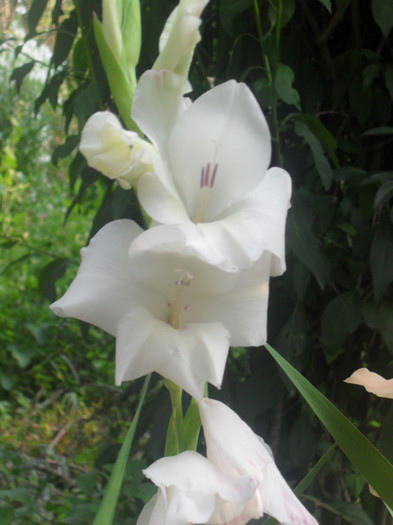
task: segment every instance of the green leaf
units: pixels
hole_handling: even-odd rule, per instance
[[[360,124],[363,126],[365,125],[371,113],[373,106],[373,90],[369,87],[365,87],[362,82],[360,77],[354,77],[350,85],[349,92],[349,99],[351,107],[355,114]]]
[[[0,371],[0,384],[3,389],[8,391],[12,389],[17,382],[17,378],[15,376],[11,376],[8,372],[7,374]]]
[[[320,3],[325,6],[325,7],[331,15],[332,11],[332,9],[331,0],[319,0]]]
[[[43,297],[47,298],[49,302],[53,302],[56,298],[56,289],[55,284],[57,280],[61,278],[64,274],[67,268],[67,262],[63,259],[55,259],[50,262],[43,267],[40,271],[38,277],[39,290]]]
[[[322,123],[316,116],[302,113],[303,114],[293,114],[290,116],[292,120],[303,122],[310,130],[313,133],[320,143],[324,151],[329,155],[333,162],[336,168],[339,167],[339,162],[336,153],[337,144],[336,140],[330,132]]]
[[[299,102],[300,104],[300,98],[298,92],[292,86],[295,76],[293,70],[288,66],[283,64],[279,64],[276,71],[274,82],[274,86],[278,95],[281,100],[290,105],[293,105],[300,109]]]
[[[77,119],[78,123],[78,131],[81,132],[87,120],[94,112],[98,102],[100,98],[100,91],[98,85],[95,83],[90,83],[87,87],[79,92],[75,98],[74,114]]]
[[[58,160],[62,158],[66,158],[78,145],[80,140],[80,135],[67,135],[66,142],[56,147],[53,151],[51,161],[56,167]]]
[[[48,2],[48,0],[33,0],[30,7],[27,15],[28,29],[29,36],[31,36],[35,33],[36,27],[38,23],[42,16]]]
[[[315,163],[315,167],[320,177],[325,190],[329,189],[333,180],[333,173],[330,165],[324,153],[320,142],[308,125],[297,119],[295,121],[295,131],[298,136],[303,137],[310,148]]]
[[[352,291],[347,293],[342,294],[330,301],[323,313],[321,321],[322,338],[327,347],[335,349],[341,346],[346,337],[355,331],[359,326],[361,319],[361,304],[357,293]]]
[[[388,222],[377,226],[372,241],[370,256],[370,263],[373,285],[374,296],[377,303],[380,301],[393,281],[393,226]]]
[[[14,69],[10,77],[11,82],[14,79],[17,92],[19,93],[21,88],[22,83],[26,75],[28,75],[32,70],[35,64],[34,60],[29,62],[21,66]]]
[[[393,66],[389,64],[386,66],[385,75],[385,84],[388,91],[390,95],[390,97],[393,101]]]
[[[296,294],[301,302],[303,302],[306,291],[311,278],[310,271],[299,261],[297,261],[294,266],[293,275],[293,284]]]
[[[289,439],[289,449],[291,461],[294,466],[301,469],[306,469],[310,462],[314,457],[317,443],[315,436],[310,424],[308,414],[304,414],[300,416],[292,427]]]
[[[300,196],[294,193],[293,198],[293,204],[289,215],[287,227],[287,239],[290,246],[299,260],[308,268],[315,277],[320,287],[324,288],[330,276],[330,262],[321,250],[321,246],[319,241],[312,231],[312,224],[310,214],[308,214],[303,205],[303,201]]]
[[[279,11],[281,10],[280,28],[283,28],[292,18],[295,11],[296,5],[295,0],[287,0],[283,3],[282,0],[270,0],[268,8],[268,16],[272,27],[276,26]]]
[[[147,375],[145,379],[141,392],[140,397],[135,415],[127,433],[114,466],[102,500],[94,520],[93,525],[111,525],[113,522],[117,501],[119,496],[130,451],[144,400],[150,380],[151,375]]]
[[[379,127],[370,129],[362,133],[361,136],[374,136],[385,135],[389,135],[393,134],[393,127],[389,126],[381,126]]]
[[[270,346],[266,344],[266,348],[270,354],[296,387],[316,415],[351,462],[360,472],[379,495],[389,506],[393,506],[393,466],[355,426],[322,394],[304,377]]]
[[[389,351],[393,354],[393,302],[384,301],[378,306],[373,303],[363,303],[362,310],[365,322],[371,328],[379,331]]]
[[[53,53],[52,58],[52,62],[55,68],[56,68],[66,60],[72,47],[77,31],[78,26],[77,21],[76,11],[74,9],[68,18],[65,19],[61,24],[57,32]]]
[[[221,0],[219,4],[219,11],[221,22],[226,31],[230,34],[232,34],[233,23],[237,14],[244,11],[249,8],[252,4],[254,0]]]
[[[355,504],[347,502],[336,502],[328,504],[328,508],[331,509],[344,518],[350,521],[350,523],[358,525],[374,525],[374,523],[362,508]]]
[[[392,438],[393,434],[393,403],[390,403],[388,409],[384,415],[381,424],[380,433],[378,442],[378,446],[381,452],[393,463],[393,442]]]
[[[393,195],[393,181],[385,181],[378,190],[375,197],[374,204],[374,209],[376,209],[385,204],[385,202],[389,200]]]
[[[378,75],[382,67],[378,64],[368,64],[364,69],[362,75],[363,73],[363,83],[364,87],[371,87],[375,79]]]
[[[37,352],[35,350],[28,347],[26,348],[21,348],[15,344],[9,344],[7,347],[10,352],[17,362],[20,368],[25,368],[31,363],[32,359],[36,356]]]
[[[383,0],[372,0],[371,7],[372,13],[374,20],[381,30],[384,37],[388,36],[393,25],[393,4],[391,1]]]

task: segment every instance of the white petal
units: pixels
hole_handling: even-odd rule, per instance
[[[191,323],[178,330],[159,319],[154,318],[148,311],[141,308],[135,308],[121,319],[118,328],[116,346],[116,383],[137,378],[154,371],[171,380],[196,398],[202,397],[204,389],[204,383],[209,382],[219,387],[221,383],[229,346],[229,334],[220,323],[211,323],[203,324]]]
[[[318,525],[315,519],[301,503],[292,491],[279,471],[273,460],[266,466],[264,473],[264,478],[260,484],[258,490],[260,496],[263,500],[264,511],[278,520],[283,525]]]
[[[85,156],[89,165],[111,179],[120,179],[120,183],[126,188],[130,188],[134,181],[144,172],[152,170],[152,165],[157,154],[152,145],[139,138],[138,134],[124,129],[116,116],[109,111],[95,113],[88,119],[82,132],[80,148],[81,153]]]
[[[167,141],[177,120],[187,106],[187,102],[183,97],[184,94],[191,91],[191,87],[187,80],[169,71],[156,71],[148,70],[139,79],[133,98],[132,117],[139,127],[150,139],[158,149],[162,155],[166,150]]]
[[[223,293],[233,288],[236,278],[226,274],[231,271],[236,273],[234,268],[225,268],[225,273],[218,267],[218,255],[208,247],[199,233],[195,225],[189,224],[155,226],[136,238],[131,245],[129,254],[135,268],[135,273],[139,279],[144,280],[144,275],[150,273],[156,274],[164,271],[167,276],[163,279],[168,280],[168,270],[177,267],[188,268],[198,282],[199,293]]]
[[[246,507],[244,514],[255,517],[255,513],[259,513],[260,517],[264,511],[276,518],[283,525],[317,525],[316,521],[294,495],[277,468],[275,464],[269,448],[265,444],[237,414],[221,402],[209,399],[204,399],[199,402],[200,414],[206,441],[208,459],[214,463],[221,471],[233,475],[237,473],[243,475],[249,475],[258,479],[259,485],[255,496]]]
[[[248,476],[237,476],[233,478],[222,473],[216,469],[212,463],[198,453],[191,451],[186,451],[176,456],[161,458],[145,470],[144,474],[150,479],[166,494],[167,506],[167,515],[163,514],[164,522],[182,525],[188,523],[222,523],[230,520],[239,515],[247,501],[253,496],[256,486],[256,480]]]
[[[210,323],[190,323],[178,331],[179,338],[178,347],[169,360],[164,363],[158,371],[165,377],[167,377],[184,388],[190,395],[196,398],[202,398],[204,391],[204,383],[208,382],[220,389],[229,348],[230,333],[219,323],[212,322]]]
[[[183,323],[201,322],[205,323],[220,322],[231,335],[231,346],[258,346],[266,342],[266,325],[271,255],[267,252],[249,268],[236,272],[223,271],[215,266],[215,254],[207,250],[202,238],[195,235],[189,235],[189,230],[197,231],[193,225],[171,226],[154,227],[136,238],[130,247],[130,256],[136,277],[147,284],[154,274],[156,291],[169,299],[177,292],[171,293],[169,283],[175,283],[174,268],[182,268],[193,276],[184,294],[183,304],[187,308],[181,315]]]
[[[393,379],[388,380],[377,374],[368,370],[367,368],[362,368],[355,371],[350,377],[345,380],[345,382],[362,386],[369,392],[381,397],[393,399]]]
[[[201,38],[198,29],[201,22],[199,18],[203,9],[209,0],[180,0],[179,4],[173,11],[168,19],[160,38],[159,47],[160,53],[152,68],[156,70],[171,70],[182,76],[187,76],[189,67],[193,56],[195,46]]]
[[[291,189],[291,180],[289,174],[281,168],[271,168],[266,172],[265,176],[259,186],[242,200],[236,203],[232,207],[225,211],[225,218],[213,223],[220,226],[224,235],[221,242],[221,250],[237,261],[239,266],[244,266],[247,260],[256,261],[263,251],[268,251],[273,255],[271,275],[275,276],[280,275],[285,271],[285,229],[287,212],[290,205]],[[203,230],[208,243],[212,242],[210,228],[210,224],[202,225],[198,225]],[[217,242],[218,231],[213,241]]]
[[[162,180],[159,175],[160,168],[158,166],[154,173],[147,173],[141,176],[137,184],[138,197],[145,211],[158,222],[166,224],[181,224],[189,221],[184,205],[172,184],[170,179]]]
[[[137,521],[137,525],[162,525],[162,518],[165,514],[166,510],[166,502],[164,497],[162,493],[158,492],[143,508],[141,513]]]
[[[224,295],[217,294],[209,299],[204,306],[201,303],[201,309],[199,317],[202,322],[214,315],[215,319],[223,324],[231,334],[231,346],[260,346],[266,342],[267,333],[267,314],[269,290],[269,279],[271,264],[271,255],[266,252],[250,269],[241,270],[238,274],[238,278],[231,291]]]
[[[169,144],[168,168],[172,174],[179,193],[191,218],[197,222],[210,222],[228,206],[246,195],[260,184],[269,164],[271,152],[270,135],[266,121],[256,100],[247,86],[230,80],[208,91],[200,97],[184,112],[180,116],[173,130]],[[201,195],[201,172],[209,166],[209,189],[205,188],[209,195],[209,200],[203,220],[194,219]],[[214,169],[217,164],[217,169],[213,187],[210,187]]]
[[[88,247],[81,249],[82,261],[76,277],[64,296],[51,305],[52,312],[62,317],[73,317],[97,326],[115,336],[118,321],[129,310],[132,303],[132,296],[136,291],[137,285],[131,274],[128,254],[129,244],[143,231],[137,224],[132,221],[124,219],[109,223],[100,230],[91,240]]]

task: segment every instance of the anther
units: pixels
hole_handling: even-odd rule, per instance
[[[215,164],[212,175],[210,182],[210,187],[213,188],[216,176],[216,175],[218,168],[218,164]]]

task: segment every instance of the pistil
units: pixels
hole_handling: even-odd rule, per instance
[[[182,313],[187,310],[188,307],[186,301],[187,292],[193,278],[193,275],[185,269],[174,269],[173,272],[178,275],[174,283],[175,288],[172,302],[167,303],[169,310],[166,320],[166,322],[176,329],[180,328],[182,324],[181,319]]]

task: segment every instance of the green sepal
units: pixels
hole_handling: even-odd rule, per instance
[[[135,70],[131,76],[127,75],[126,71],[122,68],[106,41],[103,31],[102,25],[96,16],[93,18],[93,23],[95,38],[113,97],[121,117],[124,123],[128,129],[139,132],[139,129],[131,117],[131,110],[133,95],[136,86],[135,77]]]
[[[135,76],[135,68],[138,63],[141,49],[141,25],[140,0],[123,0],[122,4],[121,23],[121,31],[126,59],[126,64],[129,71]]]

